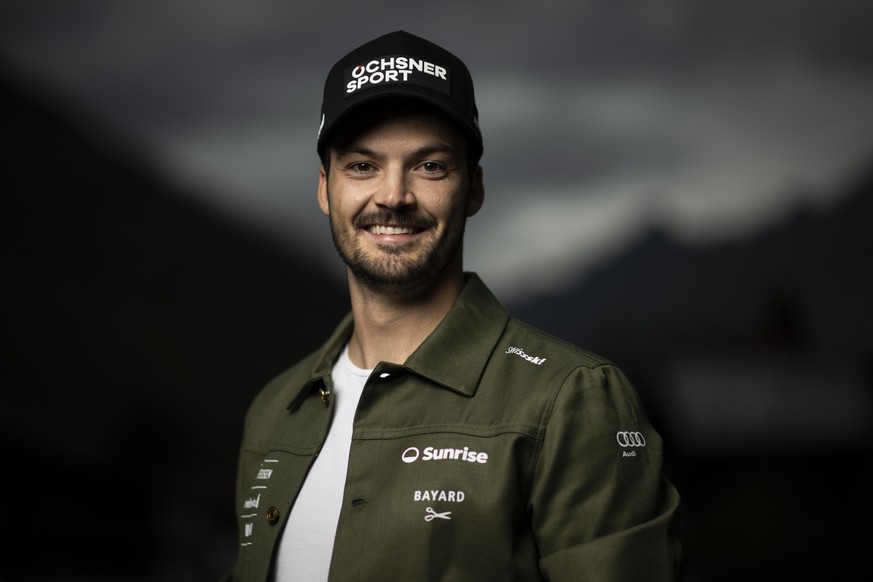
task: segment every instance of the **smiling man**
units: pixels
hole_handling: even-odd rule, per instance
[[[363,109],[360,117],[337,130],[319,177],[318,201],[323,212],[330,217],[332,231],[338,251],[350,270],[350,284],[360,287],[351,294],[372,289],[383,295],[407,294],[427,288],[433,293],[446,284],[452,285],[447,294],[456,296],[462,287],[461,252],[465,220],[480,208],[484,193],[479,166],[469,167],[465,135],[431,106],[387,99]]]
[[[572,580],[659,581],[679,579],[678,494],[662,475],[662,446],[628,380],[611,362],[513,319],[475,274],[462,271],[464,224],[483,206],[482,139],[470,73],[456,56],[425,40],[401,31],[379,37],[344,56],[327,74],[317,148],[321,162],[316,200],[329,221],[337,250],[347,266],[351,311],[324,345],[272,381],[257,395],[246,416],[237,487],[239,550],[231,580],[358,580]]]

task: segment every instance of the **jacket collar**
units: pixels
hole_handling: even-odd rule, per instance
[[[467,396],[473,396],[492,353],[509,320],[509,314],[476,274],[468,272],[465,276],[467,282],[462,292],[448,313],[432,333],[409,357],[404,364],[405,368],[446,388]]]
[[[490,357],[509,320],[509,314],[499,301],[475,273],[465,273],[466,283],[460,295],[444,318],[433,331],[400,367],[410,372],[426,378],[443,387],[466,396],[473,396]],[[311,390],[320,386],[330,386],[330,378],[333,365],[350,338],[353,328],[353,320],[351,312],[342,321],[331,336],[315,355],[314,362],[308,380],[293,396],[289,409],[294,409]],[[397,366],[380,362],[376,369]]]

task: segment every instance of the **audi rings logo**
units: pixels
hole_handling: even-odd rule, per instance
[[[417,460],[420,456],[420,452],[418,448],[414,447],[410,447],[403,452],[401,457],[403,462],[407,463],[411,463]]]
[[[616,433],[616,440],[621,447],[645,447],[646,441],[642,433],[637,431],[620,431]]]

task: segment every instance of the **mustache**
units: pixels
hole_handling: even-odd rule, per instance
[[[371,225],[378,224],[412,228],[424,230],[432,228],[436,226],[436,220],[431,217],[419,215],[412,212],[399,212],[388,209],[380,209],[379,211],[360,214],[354,219],[353,224],[356,228],[365,228]]]

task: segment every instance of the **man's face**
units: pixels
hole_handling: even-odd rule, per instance
[[[466,169],[466,141],[454,124],[435,114],[397,110],[366,115],[366,124],[350,124],[339,133],[329,150],[329,174],[323,167],[320,172],[318,198],[321,209],[329,217],[336,247],[354,276],[366,286],[384,290],[399,290],[440,277],[450,265],[460,270],[463,235],[466,218],[473,215],[481,206],[483,195],[481,169]]]

